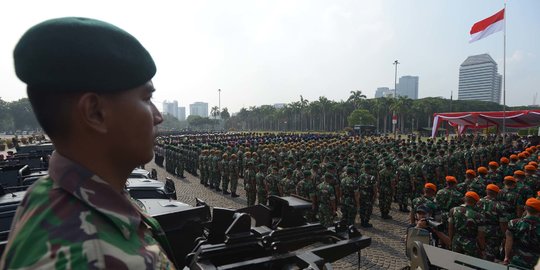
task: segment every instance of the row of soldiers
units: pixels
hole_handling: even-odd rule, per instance
[[[295,194],[312,201],[314,207],[305,215],[308,220],[318,220],[325,225],[332,225],[337,212],[341,212],[343,221],[353,225],[355,217],[359,213],[362,227],[370,227],[369,221],[375,200],[378,198],[382,217],[388,220],[392,202],[397,201],[401,211],[408,212],[411,205],[415,209],[421,204],[433,205],[449,229],[447,221],[451,209],[463,202],[463,195],[469,191],[487,197],[486,187],[491,183],[501,189],[501,198],[509,201],[501,204],[516,205],[514,214],[505,216],[506,221],[522,215],[526,199],[538,190],[537,169],[530,166],[537,166],[538,150],[534,145],[522,151],[528,142],[515,137],[513,144],[496,137],[483,137],[458,141],[440,141],[416,142],[403,139],[378,138],[360,139],[356,137],[311,137],[300,140],[241,140],[220,144],[192,144],[193,140],[185,140],[172,146],[180,148],[199,148],[198,162],[201,184],[226,193],[229,186],[235,197],[239,178],[244,178],[243,185],[246,190],[248,206],[257,203],[265,204],[268,195],[284,196]],[[505,179],[511,177],[516,180],[516,192],[508,192]],[[429,200],[431,192],[434,199]],[[162,144],[166,148],[172,145]]]

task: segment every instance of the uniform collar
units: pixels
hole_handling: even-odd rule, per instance
[[[49,173],[55,184],[87,205],[87,206],[104,215],[113,223],[126,239],[130,238],[132,234],[136,231],[141,222],[141,217],[140,213],[132,202],[127,192],[124,190],[120,193],[113,189],[110,184],[99,177],[83,166],[63,156],[55,151],[52,156],[49,162]]]

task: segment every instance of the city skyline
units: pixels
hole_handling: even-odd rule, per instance
[[[68,16],[90,17],[111,22],[136,36],[152,55],[157,65],[157,75],[152,79],[155,86],[154,101],[157,105],[166,100],[180,100],[186,105],[203,99],[211,107],[219,105],[218,89],[221,89],[221,108],[227,107],[231,113],[238,112],[239,108],[298,101],[301,95],[310,102],[322,96],[338,101],[347,99],[351,91],[359,90],[369,98],[373,98],[377,87],[384,86],[394,87],[394,61],[399,59],[398,78],[409,74],[421,78],[418,98],[431,97],[450,97],[451,92],[458,93],[459,66],[468,56],[489,53],[498,65],[501,75],[503,63],[503,32],[497,33],[469,45],[469,30],[474,23],[494,14],[503,8],[502,1],[459,0],[455,1],[399,0],[330,2],[320,0],[276,1],[204,1],[188,2],[162,1],[150,4],[142,1],[109,1],[75,2],[64,0],[40,1],[39,0],[4,2],[4,10],[10,10],[0,20],[6,27],[0,29],[4,41],[0,44],[0,69],[3,85],[0,97],[6,101],[13,101],[26,96],[25,85],[14,75],[12,53],[16,42],[29,27],[49,18]],[[540,56],[540,36],[529,34],[540,26],[536,13],[540,8],[540,2],[531,0],[507,2],[506,104],[510,106],[530,105],[540,85],[540,66],[535,64]],[[126,5],[130,5],[130,12],[124,12]]]

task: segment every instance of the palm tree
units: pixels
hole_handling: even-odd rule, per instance
[[[211,108],[211,115],[215,118],[213,119],[217,118],[217,115],[218,117],[220,113],[219,108],[218,106],[215,106]]]
[[[366,99],[366,95],[362,94],[362,91],[360,90],[356,90],[354,91],[350,91],[350,95],[351,94],[347,100],[347,102],[351,102],[354,104],[354,108],[356,109],[360,108],[360,106],[362,102],[362,100]]]

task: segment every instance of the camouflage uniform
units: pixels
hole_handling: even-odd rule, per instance
[[[507,220],[511,220],[517,218],[517,208],[524,205],[524,201],[521,195],[517,192],[517,188],[510,189],[506,187],[499,192],[497,197],[498,201],[500,201],[503,206],[504,210],[504,214]]]
[[[441,211],[441,220],[447,229],[448,223],[448,212],[454,207],[458,206],[462,203],[462,199],[464,194],[460,193],[456,188],[445,187],[437,192],[435,197],[435,201]]]
[[[208,176],[206,168],[206,150],[203,150],[202,154],[199,157],[199,163],[200,179],[200,183],[206,186],[208,185]]]
[[[279,183],[279,179],[277,173],[278,172],[272,172],[270,175],[266,176],[265,181],[267,188],[269,197],[271,195],[273,195],[280,196],[279,191],[278,185]]]
[[[228,189],[229,189],[230,175],[230,167],[229,163],[228,156],[224,154],[222,157],[222,159],[219,163],[219,169],[221,173],[221,182],[223,193],[227,193]],[[216,186],[219,187],[219,181]],[[231,184],[231,188],[232,190],[232,186]]]
[[[505,216],[503,206],[497,201],[488,197],[485,197],[480,199],[477,203],[477,207],[480,212],[485,218],[486,245],[486,249],[485,251],[486,255],[485,259],[487,260],[494,261],[499,254],[499,249],[501,246],[503,239],[503,233],[501,230],[500,223],[505,223],[508,221]]]
[[[412,198],[414,198],[418,197],[422,195],[422,191],[424,186],[427,181],[424,178],[424,174],[422,168],[422,164],[421,159],[418,159],[411,163],[410,167],[411,185],[413,189]]]
[[[511,264],[532,269],[538,261],[540,254],[540,217],[534,216],[527,216],[523,218],[511,220],[508,224],[508,232],[512,234],[513,242],[512,250],[514,254],[510,262]]]
[[[267,203],[267,197],[268,195],[265,186],[265,176],[263,172],[261,171],[264,169],[264,165],[260,164],[258,168],[259,172],[257,172],[255,177],[256,183],[256,187],[258,203],[264,205],[268,204]]]
[[[336,200],[334,187],[329,183],[325,181],[318,185],[317,189],[318,211],[318,215],[320,223],[324,226],[328,227],[333,225],[334,211],[333,211],[331,202]]]
[[[239,176],[239,172],[238,161],[236,155],[233,154],[231,160],[229,161],[228,168],[229,177],[230,181],[230,186],[231,194],[234,198],[235,197],[237,196],[236,192],[238,183]],[[224,184],[223,188],[224,192],[226,190],[226,186]]]
[[[392,193],[395,185],[394,181],[395,177],[395,173],[388,167],[386,167],[379,171],[378,178],[379,176],[378,182],[379,198],[379,206],[382,217],[387,218],[391,208],[392,200]]]
[[[342,179],[341,184],[341,189],[343,193],[342,205],[341,206],[341,211],[343,215],[342,218],[346,223],[348,225],[354,225],[356,215],[357,211],[357,205],[355,195],[355,193],[358,193],[358,184],[355,180],[352,175],[347,175]]]
[[[101,269],[174,269],[161,246],[169,248],[163,231],[156,220],[143,213],[131,200],[127,192],[118,193],[105,181],[81,166],[55,152],[50,161],[49,170],[50,176],[38,180],[27,192],[16,213],[7,246],[0,264],[1,269],[27,269],[31,268],[64,269],[96,268]]]
[[[376,181],[375,177],[367,172],[364,172],[359,178],[358,182],[358,186],[360,194],[360,206],[359,211],[360,217],[364,226],[369,224],[369,222],[373,209],[374,198],[376,193]]]
[[[296,189],[296,194],[312,202],[312,209],[308,210],[305,210],[304,214],[305,214],[306,219],[311,222],[315,221],[315,211],[314,211],[316,207],[315,202],[316,204],[316,185],[314,181],[314,180],[309,177],[305,177],[297,184]]]
[[[249,163],[246,170],[244,172],[244,187],[246,191],[247,203],[248,206],[251,206],[255,204],[256,198],[256,174],[254,170],[252,168],[252,163]]]
[[[478,175],[470,184],[468,190],[476,192],[480,197],[482,197],[486,195],[486,189],[487,183],[485,178],[481,175]]]
[[[412,202],[413,213],[415,213],[417,209],[420,205],[424,205],[431,209],[432,216],[440,212],[440,209],[438,205],[435,201],[435,197],[428,197],[424,195],[422,196],[414,199]]]
[[[404,165],[399,166],[397,170],[398,179],[396,191],[396,197],[401,210],[406,210],[408,205],[411,198],[411,194],[412,190],[411,184],[410,167],[406,164],[402,164]]]
[[[477,241],[477,236],[479,231],[485,231],[483,215],[471,206],[461,205],[462,206],[455,207],[450,210],[448,222],[453,225],[454,231],[454,237],[451,239],[452,251],[475,257],[480,257],[479,249]]]
[[[280,182],[282,196],[289,196],[296,193],[296,185],[292,179],[288,176],[286,175]]]

